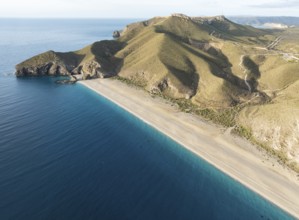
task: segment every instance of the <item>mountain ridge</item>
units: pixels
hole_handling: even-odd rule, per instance
[[[116,76],[142,87],[150,93],[169,98],[182,106],[186,105],[185,109],[193,110],[226,126],[235,126],[237,132],[246,137],[272,151],[282,160],[288,161],[289,164],[299,163],[299,127],[296,123],[299,118],[297,93],[299,86],[299,52],[298,41],[299,31],[295,28],[283,30],[263,30],[235,23],[223,16],[205,17],[191,17],[181,14],[174,14],[167,17],[157,17],[147,20],[127,25],[123,31],[117,31],[113,34],[117,39],[96,42],[80,50],[66,53],[58,53],[51,51],[36,56],[17,65],[16,70],[16,76],[37,75],[80,75],[83,79],[112,77]],[[285,101],[282,97],[288,97],[291,108],[286,110]],[[272,113],[274,105],[276,113]],[[285,122],[280,119],[286,117]],[[276,130],[271,127],[280,127]]]

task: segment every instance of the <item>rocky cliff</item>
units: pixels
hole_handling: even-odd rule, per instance
[[[122,44],[115,41],[100,41],[102,42],[97,42],[78,51],[65,53],[50,51],[44,53],[33,57],[17,65],[16,66],[16,73],[15,73],[17,77],[26,76],[63,75],[63,76],[72,75],[82,75],[82,79],[99,78],[103,78],[112,76],[116,74],[116,69],[119,63],[117,59],[114,56],[115,53],[122,48]]]

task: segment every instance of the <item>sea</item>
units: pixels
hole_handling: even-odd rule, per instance
[[[48,50],[63,51],[77,50],[96,41],[112,38],[112,31],[122,29],[129,23],[137,21],[136,19],[0,19],[0,220],[58,220],[62,219],[79,220],[97,219],[106,220],[177,220],[222,219],[295,219],[279,208],[226,175],[164,135],[106,99],[81,85],[63,85],[55,83],[58,78],[52,77],[39,77],[16,78],[14,74],[14,65],[34,55]]]

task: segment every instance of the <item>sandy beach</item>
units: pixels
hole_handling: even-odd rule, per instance
[[[297,174],[284,167],[261,151],[257,150],[255,146],[240,138],[232,136],[229,131],[205,121],[194,115],[186,113],[180,112],[177,108],[161,98],[153,98],[145,91],[127,85],[119,81],[111,79],[94,79],[96,80],[80,81],[80,83],[93,90],[131,113],[145,122],[171,138],[189,150],[193,152],[228,175],[235,179],[286,211],[295,217],[299,219],[299,179]]]

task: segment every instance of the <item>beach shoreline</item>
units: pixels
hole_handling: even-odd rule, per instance
[[[194,115],[182,112],[161,98],[153,98],[145,91],[127,85],[115,79],[93,79],[95,80],[82,81],[78,82],[116,104],[122,108],[169,137],[187,149],[191,151],[224,173],[236,180],[274,204],[278,206],[293,216],[299,219],[299,182],[295,173],[280,165],[272,159],[268,159],[252,145],[240,138],[235,137],[224,131],[220,128],[205,121]]]

